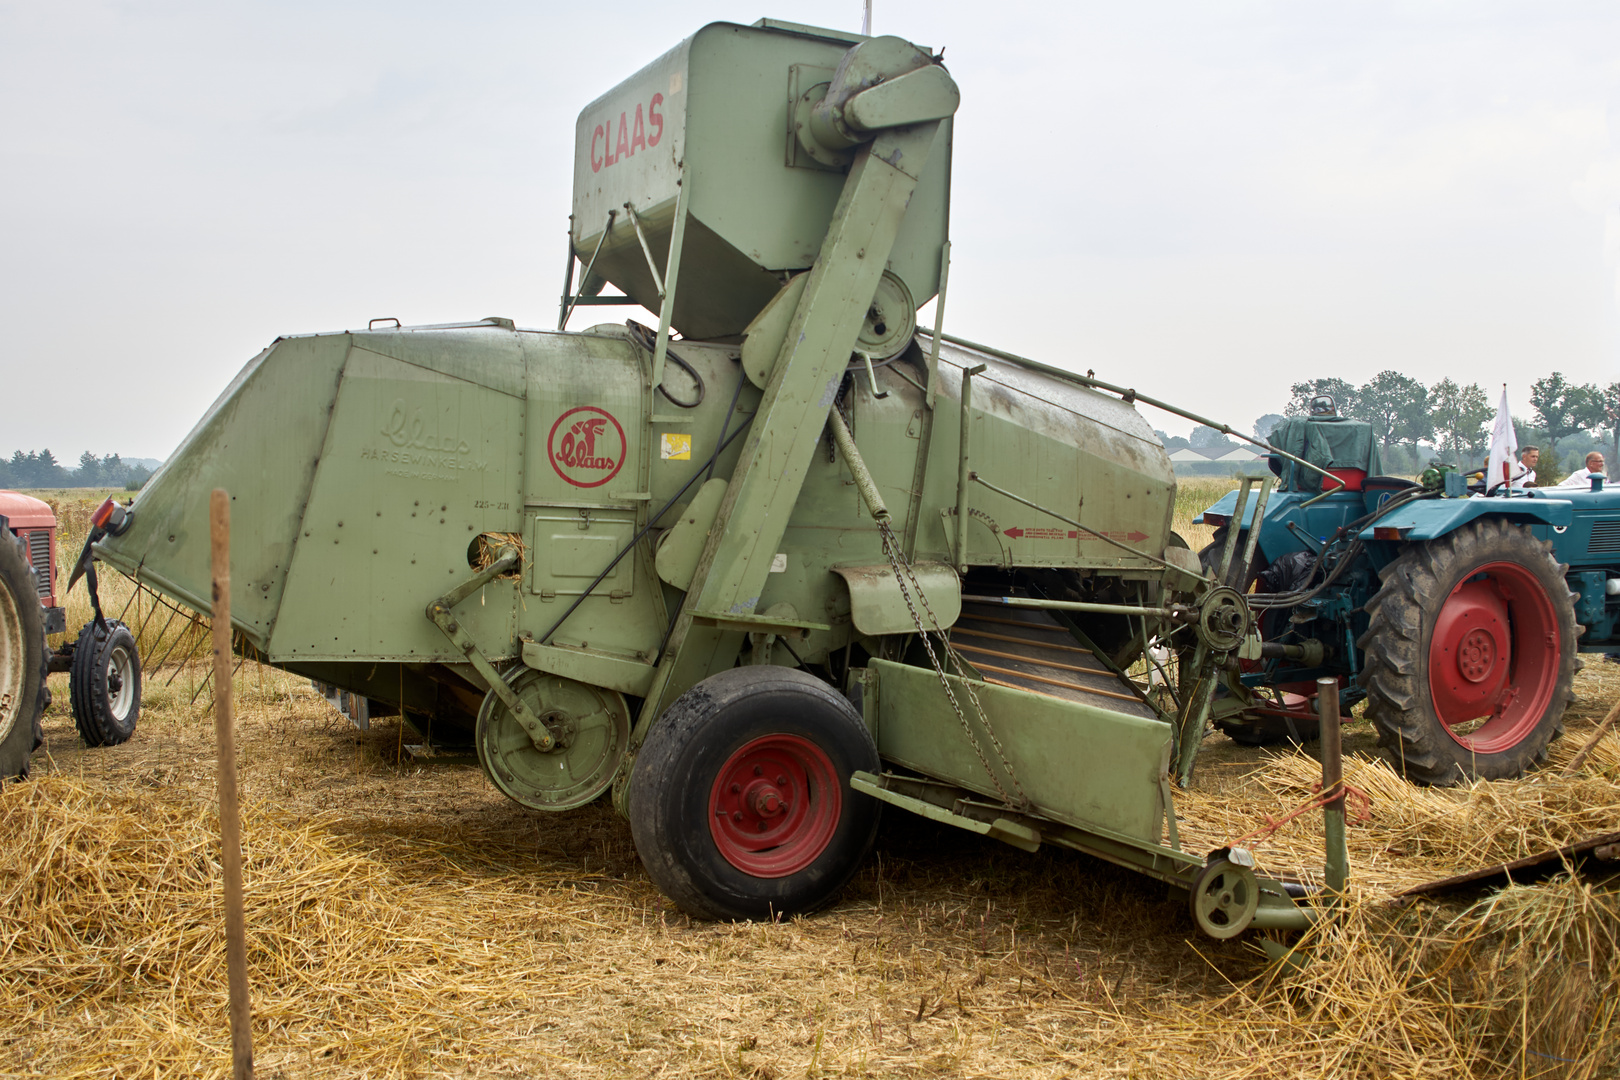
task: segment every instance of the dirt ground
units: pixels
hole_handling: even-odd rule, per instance
[[[236,679],[257,1060],[259,1076],[1144,1076],[1170,1068],[1202,1075],[1444,1075],[1475,1071],[1479,1063],[1397,1045],[1357,1049],[1358,1037],[1270,1026],[1239,1048],[1195,1031],[1241,1019],[1266,962],[1251,939],[1217,943],[1195,933],[1183,894],[1095,860],[1056,849],[1030,855],[898,812],[886,815],[876,849],[834,907],[777,924],[699,924],[671,909],[642,872],[627,825],[604,801],[562,816],[529,812],[495,793],[475,764],[415,761],[404,748],[414,737],[391,718],[359,733],[299,679],[248,663]],[[29,926],[0,924],[0,942],[15,958],[1,969],[0,1076],[222,1076],[229,1070],[218,903],[212,860],[214,755],[208,690],[191,700],[205,672],[196,664],[148,673],[144,713],[131,743],[87,751],[72,728],[64,676],[56,676],[35,780],[0,793],[0,822],[13,858],[0,869],[0,911],[28,912]],[[1293,804],[1277,777],[1300,766],[1300,754],[1243,749],[1212,735],[1196,791],[1181,807],[1194,836],[1200,809],[1256,824]],[[1373,892],[1459,869],[1477,850],[1391,839],[1374,819],[1352,826],[1352,861],[1377,863]],[[1620,694],[1620,665],[1588,663],[1563,746],[1579,745]],[[1320,864],[1319,825],[1303,822],[1274,841],[1274,860]],[[1616,796],[1570,827],[1620,829],[1620,790],[1613,770],[1590,780]],[[1370,732],[1348,728],[1347,751],[1371,750]],[[1519,1072],[1537,1074],[1543,1052],[1524,1046]],[[1478,796],[1457,794],[1458,808],[1480,806]]]

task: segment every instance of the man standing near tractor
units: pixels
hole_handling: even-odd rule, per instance
[[[1605,479],[1605,460],[1601,453],[1594,451],[1587,454],[1585,460],[1585,467],[1574,471],[1559,484],[1559,488],[1571,488],[1586,489],[1592,486],[1592,478]]]

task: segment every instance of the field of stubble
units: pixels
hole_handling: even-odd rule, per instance
[[[1362,726],[1347,728],[1351,780],[1372,794],[1371,817],[1351,824],[1354,906],[1307,944],[1318,958],[1300,973],[1270,971],[1251,941],[1216,943],[1194,933],[1181,895],[1105,864],[1059,850],[1029,855],[897,813],[886,817],[875,851],[835,907],[775,924],[698,924],[668,907],[640,869],[626,824],[603,802],[560,817],[527,812],[494,792],[475,765],[415,763],[393,719],[360,734],[297,678],[249,663],[236,676],[257,1073],[265,1077],[541,1076],[1217,1076],[1608,1076],[1620,1067],[1620,902],[1601,886],[1567,879],[1454,903],[1393,907],[1386,898],[1405,885],[1620,827],[1620,739],[1608,737],[1574,777],[1561,769],[1620,694],[1620,665],[1589,664],[1551,767],[1522,781],[1446,791],[1410,789],[1374,758]],[[229,1064],[207,673],[181,619],[141,643],[148,658],[172,657],[148,676],[141,728],[126,746],[86,751],[75,735],[61,675],[32,781],[0,791],[0,1076],[226,1076]],[[1208,766],[1179,804],[1185,834],[1213,846],[1304,800],[1318,767],[1307,752],[1236,751],[1213,735]],[[1309,871],[1320,863],[1320,824],[1311,816],[1290,825],[1257,852],[1269,867]],[[62,503],[72,555],[88,506]]]

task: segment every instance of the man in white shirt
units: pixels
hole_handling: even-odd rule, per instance
[[[1539,448],[1533,445],[1528,445],[1519,449],[1519,459],[1510,465],[1510,488],[1534,487],[1536,483],[1536,475],[1535,468],[1539,461]],[[1498,492],[1503,482],[1499,478],[1489,487],[1492,493]]]
[[[1536,467],[1539,461],[1539,447],[1532,445],[1526,445],[1520,449],[1518,466],[1514,470],[1512,481],[1515,486],[1531,487],[1536,485]]]
[[[1558,486],[1562,488],[1590,488],[1591,477],[1605,477],[1605,462],[1602,454],[1594,451],[1587,455],[1585,461],[1585,468],[1577,470],[1564,479]]]

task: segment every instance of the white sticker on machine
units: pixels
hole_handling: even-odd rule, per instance
[[[770,568],[770,573],[781,573],[787,571],[787,555],[784,553],[778,553],[774,555]]]

